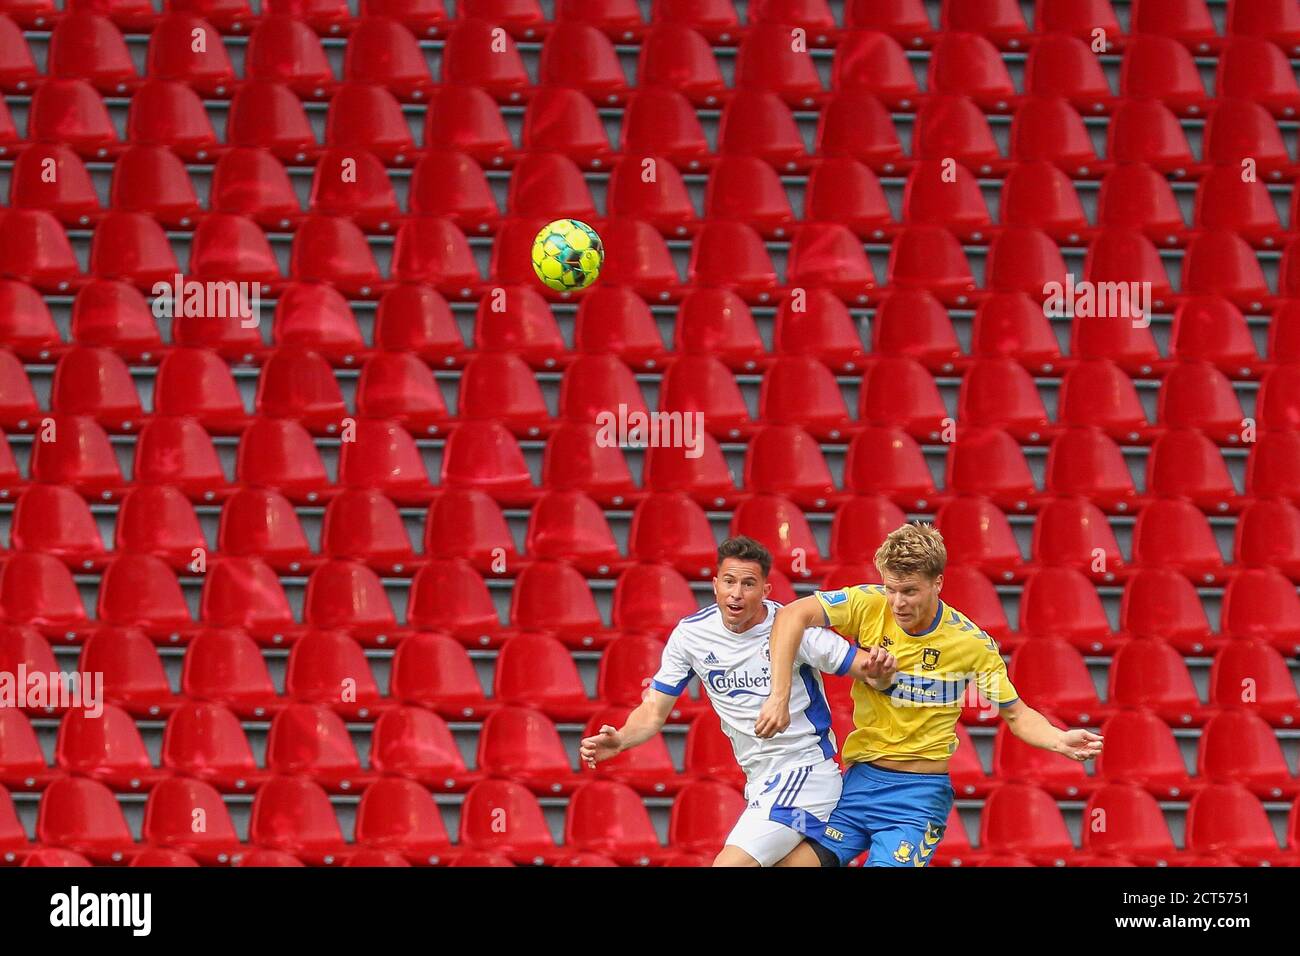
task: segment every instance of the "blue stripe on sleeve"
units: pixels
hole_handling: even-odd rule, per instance
[[[857,646],[853,644],[848,644],[848,651],[839,667],[834,672],[836,676],[842,676],[848,673],[854,661],[857,651]]]
[[[831,716],[828,705],[811,665],[800,665],[799,672],[809,697],[809,704],[805,712],[809,719],[817,736],[824,757],[833,758],[836,750],[830,741]]]
[[[661,693],[674,697],[678,697],[684,692],[686,687],[690,680],[692,675],[688,674],[679,684],[675,686],[666,684],[656,680],[652,681],[652,687]]]

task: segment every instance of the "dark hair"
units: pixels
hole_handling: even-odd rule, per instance
[[[772,563],[772,555],[764,545],[754,539],[744,536],[728,537],[716,549],[719,567],[725,559],[730,558],[757,563],[760,567],[764,579],[768,576]]]

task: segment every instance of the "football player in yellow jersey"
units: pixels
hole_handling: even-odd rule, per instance
[[[863,648],[885,646],[897,663],[892,673],[852,685],[855,729],[844,744],[845,775],[841,798],[823,829],[809,829],[808,838],[783,861],[783,865],[841,866],[869,848],[869,866],[926,866],[943,836],[954,797],[947,770],[957,742],[954,728],[971,682],[1022,741],[1083,762],[1101,753],[1102,737],[1083,729],[1062,731],[1017,697],[995,640],[940,597],[947,554],[940,533],[930,525],[909,523],[889,534],[874,557],[884,583],[820,592],[788,604],[777,613],[770,638],[773,681],[756,723],[756,736],[766,739],[788,727],[789,673],[804,629],[828,625]]]

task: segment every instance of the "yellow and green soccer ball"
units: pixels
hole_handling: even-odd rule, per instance
[[[538,232],[532,247],[531,256],[533,268],[541,282],[555,291],[564,292],[586,288],[595,282],[599,275],[604,257],[603,243],[597,233],[588,224],[572,219],[560,219],[549,223]]]

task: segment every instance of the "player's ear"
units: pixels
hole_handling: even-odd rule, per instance
[[[765,581],[763,589],[763,597],[766,598],[769,596],[772,589],[772,585],[769,581]]]
[[[934,586],[937,593],[942,590],[944,579],[943,573],[941,573],[934,578]]]

